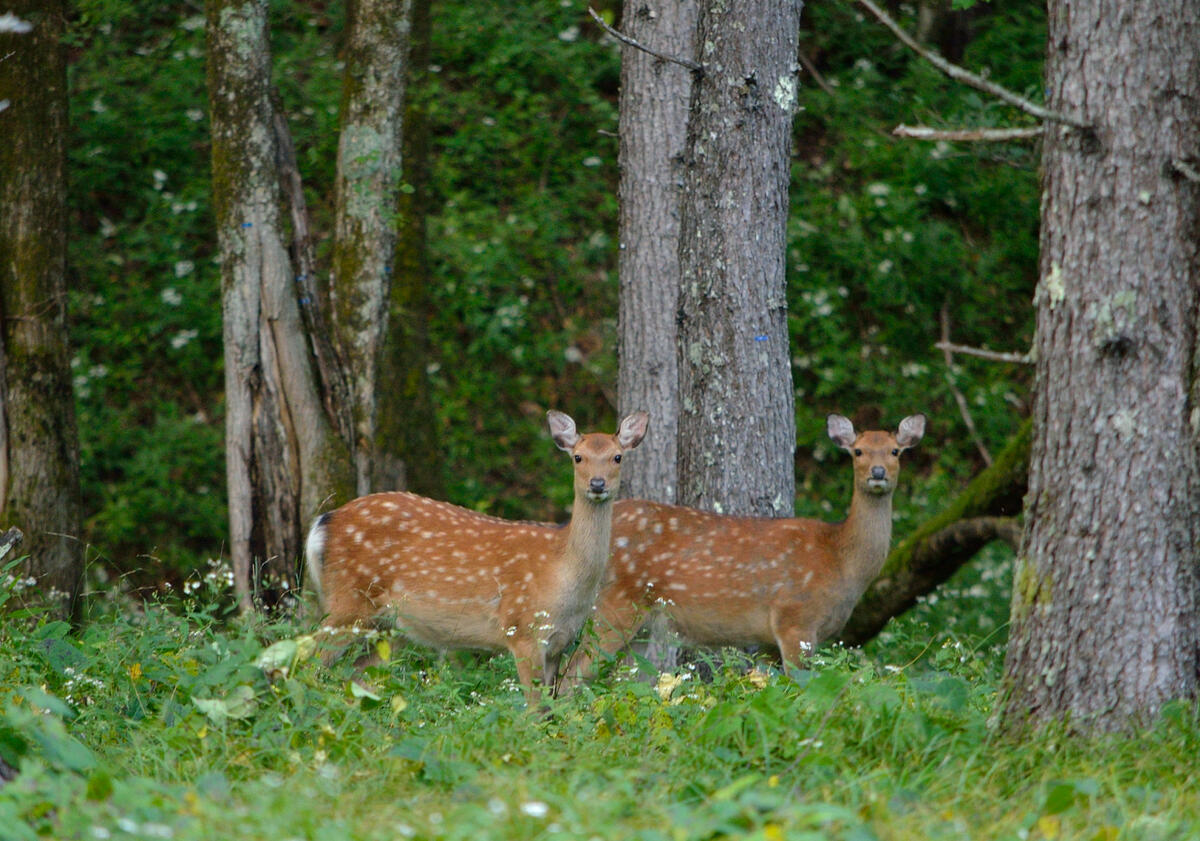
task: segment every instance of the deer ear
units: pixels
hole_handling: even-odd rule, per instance
[[[570,452],[579,441],[581,437],[577,431],[575,423],[571,417],[563,413],[552,410],[547,413],[547,419],[550,433],[558,449]]]
[[[621,421],[616,437],[619,445],[626,450],[636,447],[643,439],[648,429],[649,417],[646,412],[638,411],[628,416]]]
[[[836,414],[830,414],[827,418],[827,431],[830,438],[841,447],[847,449],[852,448],[856,437],[852,422],[846,417]]]
[[[905,418],[900,422],[896,438],[898,444],[905,449],[915,446],[922,438],[925,432],[926,418],[924,414],[915,414]]]

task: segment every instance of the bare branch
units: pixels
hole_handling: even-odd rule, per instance
[[[919,126],[909,126],[902,124],[893,129],[892,134],[899,137],[931,141],[999,142],[1016,140],[1033,139],[1040,137],[1045,129],[1041,126],[1018,128],[985,128],[948,130]]]
[[[1047,120],[1090,131],[1091,126],[1077,118],[1047,109],[996,84],[947,61],[936,53],[921,45],[904,30],[885,12],[870,0],[857,0],[903,43],[951,78],[994,96],[1024,112],[1043,120]]]
[[[953,365],[953,354],[945,345],[949,344],[950,327],[948,306],[945,302],[941,310],[941,332],[942,340],[940,344],[943,351],[947,372],[946,381],[955,399],[964,422],[986,465],[990,467],[993,461],[989,451],[979,435],[970,412],[968,402],[954,380]]]
[[[1189,180],[1196,183],[1200,183],[1200,173],[1194,165],[1182,159],[1176,159],[1172,161],[1172,167],[1179,173]]]
[[[805,53],[801,49],[798,53],[799,62],[802,66],[812,77],[821,90],[831,97],[835,96],[835,91],[831,85],[827,82],[819,72],[813,62],[809,59]]]
[[[957,353],[999,362],[1026,364],[1032,364],[1034,360],[1030,353],[1021,354],[1008,352],[1002,352],[962,345],[947,341],[942,341],[935,344],[936,348],[953,353]]]
[[[642,51],[661,60],[677,64],[697,73],[703,72],[703,66],[694,61],[673,56],[662,53],[645,46],[641,43],[608,25],[590,6],[588,12],[598,25],[608,34],[619,41]]]

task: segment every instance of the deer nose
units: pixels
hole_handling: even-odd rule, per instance
[[[589,483],[589,490],[594,493],[604,493],[606,486],[605,479],[596,477],[598,478],[592,478]]]
[[[884,467],[880,466],[872,466],[870,473],[871,479],[880,480],[886,478],[886,472]]]

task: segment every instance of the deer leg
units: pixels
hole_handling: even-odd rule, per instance
[[[784,610],[772,610],[770,618],[772,632],[779,650],[784,672],[791,668],[804,668],[816,646],[816,633]]]
[[[562,691],[569,693],[585,680],[593,680],[597,675],[596,660],[608,659],[629,645],[648,617],[645,610],[631,601],[611,599],[600,603],[594,615],[590,640],[586,634],[570,659],[560,681]]]
[[[544,673],[545,666],[544,655],[537,643],[530,637],[525,636],[512,637],[507,645],[515,660],[519,679],[525,690],[528,708],[532,710],[540,704],[541,696],[540,683],[535,683],[535,675],[540,671]]]

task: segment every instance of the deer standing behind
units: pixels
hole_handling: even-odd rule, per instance
[[[591,612],[608,560],[614,499],[618,490],[622,454],[640,444],[649,423],[644,411],[624,418],[616,434],[579,434],[571,417],[551,410],[547,419],[555,445],[572,455],[574,466],[574,500],[571,519],[567,527],[504,520],[402,491],[364,496],[317,518],[307,535],[306,556],[309,581],[314,583],[325,620],[325,633],[339,637],[341,652],[353,630],[391,626],[413,640],[440,649],[472,648],[511,651],[531,705],[538,698],[535,677],[554,693],[562,650],[576,637]]]
[[[925,417],[919,414],[904,418],[896,432],[870,431],[856,435],[851,421],[839,414],[827,417],[828,436],[853,456],[854,483],[849,515],[841,524],[802,518],[776,519],[728,516],[642,500],[621,500],[615,505],[611,564],[596,607],[594,646],[609,656],[626,646],[656,608],[665,612],[672,627],[689,643],[704,646],[764,644],[777,646],[784,664],[800,665],[817,644],[840,631],[865,589],[879,572],[890,548],[893,497],[901,452],[917,444],[924,435]],[[579,649],[566,670],[572,682],[591,675],[593,660],[586,644]]]

